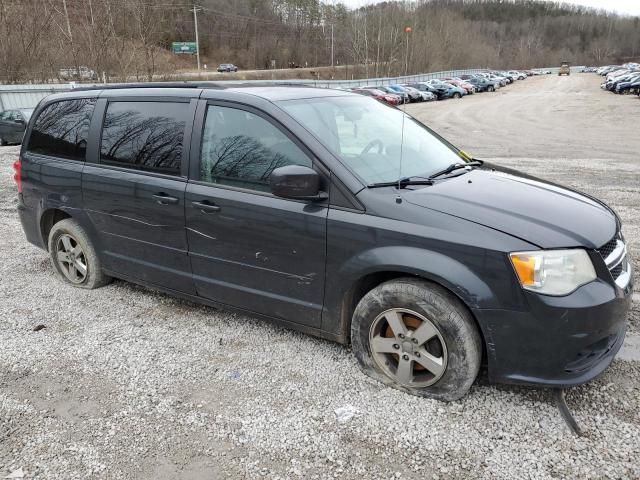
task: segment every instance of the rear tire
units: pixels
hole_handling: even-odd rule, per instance
[[[459,92],[456,92],[453,94],[453,98],[458,99],[462,98],[462,96]]]
[[[487,90],[490,92],[494,92],[495,91],[495,87],[491,86],[489,86]]]
[[[8,144],[8,142],[2,138],[0,136],[0,146],[7,146]]]
[[[75,220],[68,218],[54,224],[49,234],[48,245],[51,262],[55,271],[62,280],[78,288],[95,289],[107,284],[113,279],[103,273],[100,260],[92,243],[85,231]]]
[[[437,284],[414,278],[403,278],[383,283],[366,294],[357,305],[352,321],[351,334],[353,351],[363,372],[389,386],[414,395],[446,401],[457,400],[467,393],[478,374],[482,356],[482,341],[474,320],[468,311],[455,296]]]

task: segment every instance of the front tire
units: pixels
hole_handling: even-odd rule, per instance
[[[0,137],[0,146],[7,146],[8,144],[8,143],[4,138]]]
[[[100,260],[92,243],[85,231],[75,220],[69,218],[60,221],[53,225],[48,237],[48,247],[53,268],[62,280],[76,287],[88,289],[94,289],[106,285],[111,281],[111,277],[104,274],[102,270]]]
[[[353,350],[363,372],[387,385],[414,395],[446,401],[457,400],[466,394],[476,378],[480,367],[482,354],[482,341],[474,320],[466,309],[455,296],[437,284],[418,279],[404,278],[383,283],[366,294],[357,306],[352,319],[351,334]]]
[[[462,96],[459,92],[455,92],[453,95],[454,100],[455,99],[459,99],[463,97]]]

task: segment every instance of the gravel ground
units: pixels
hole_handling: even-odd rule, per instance
[[[586,435],[577,439],[566,429],[548,391],[486,384],[481,378],[464,399],[448,404],[414,397],[384,387],[360,373],[348,348],[283,329],[246,317],[184,302],[121,281],[96,291],[79,291],[56,280],[45,253],[25,243],[15,211],[15,195],[10,166],[18,151],[16,147],[0,148],[0,294],[0,478],[18,470],[27,478],[66,479],[106,478],[139,479],[286,478],[499,478],[640,478],[640,299],[636,292],[630,334],[620,359],[596,382],[570,390],[567,399]],[[473,154],[579,188],[608,201],[622,215],[632,253],[639,259],[640,139],[624,118],[640,107],[636,97],[620,97],[599,90],[595,74],[564,77],[531,78],[493,94],[409,107],[412,112]],[[40,323],[47,327],[35,333],[32,328]]]

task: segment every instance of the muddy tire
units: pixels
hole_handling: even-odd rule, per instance
[[[65,219],[54,224],[49,234],[48,245],[51,262],[55,271],[62,280],[78,288],[93,289],[106,285],[110,282],[111,278],[103,273],[100,260],[90,239],[82,227],[74,219]]]
[[[421,279],[404,278],[383,283],[366,294],[357,305],[352,319],[351,336],[353,351],[363,372],[389,386],[414,395],[446,401],[458,400],[467,393],[476,378],[481,365],[482,351],[481,337],[474,320],[469,312],[454,295],[438,285]]]

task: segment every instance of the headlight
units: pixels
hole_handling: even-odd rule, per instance
[[[548,250],[525,252],[515,252],[510,254],[510,258],[522,287],[528,290],[543,294],[560,296],[569,294],[579,287],[596,279],[595,271],[590,258],[584,249],[569,249],[567,250]]]

